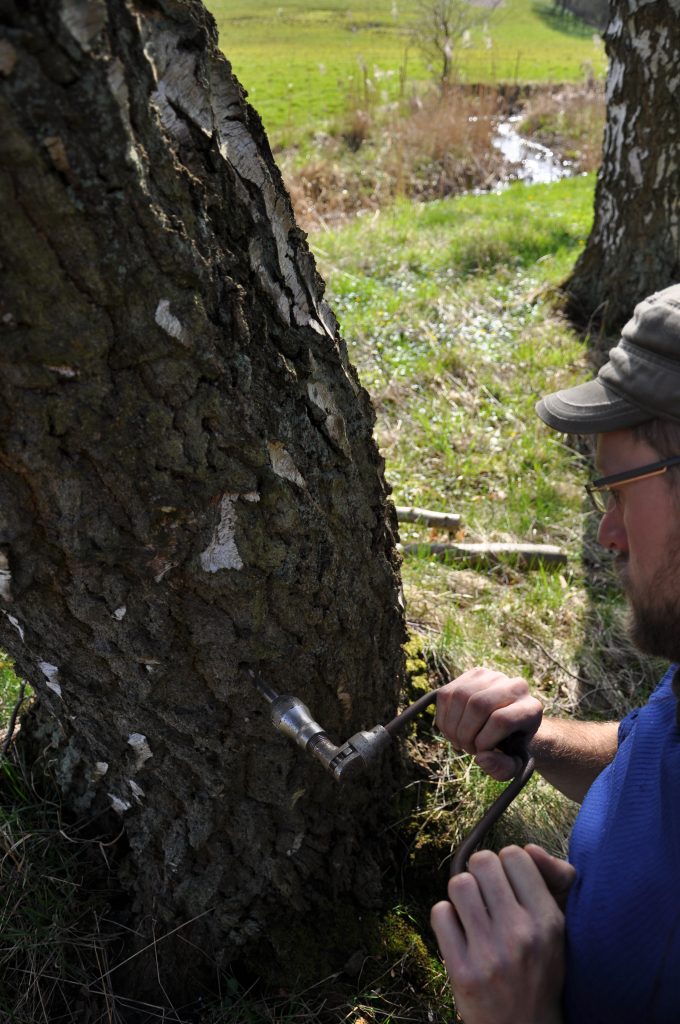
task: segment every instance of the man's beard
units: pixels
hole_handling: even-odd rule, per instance
[[[623,589],[629,600],[627,627],[630,638],[637,648],[645,653],[664,658],[672,662],[680,662],[680,601],[672,599],[670,595],[677,594],[680,581],[680,555],[674,551],[667,564],[655,574],[644,594],[637,591],[629,580],[627,560],[617,561],[617,569]]]

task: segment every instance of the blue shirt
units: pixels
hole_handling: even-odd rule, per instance
[[[579,872],[570,892],[566,913],[567,967],[565,991],[565,1017],[568,1024],[678,1024],[680,1020],[680,733],[676,720],[677,701],[670,687],[674,667],[670,668],[644,708],[632,712],[619,726],[619,747],[613,762],[597,777],[586,796],[572,832],[569,858]]]

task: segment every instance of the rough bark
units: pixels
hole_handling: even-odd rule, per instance
[[[348,357],[257,117],[218,50],[213,21],[197,0],[63,0],[53,3],[3,0],[0,6],[0,222],[2,230],[0,465],[0,548],[3,558],[0,640],[38,695],[20,736],[27,751],[53,773],[66,806],[82,817],[112,816],[125,835],[119,873],[128,894],[126,923],[137,930],[139,944],[183,925],[158,958],[166,992],[190,999],[198,986],[197,961],[259,955],[273,974],[295,924],[306,921],[318,949],[344,944],[328,927],[330,908],[373,905],[380,892],[375,836],[394,768],[388,758],[380,776],[345,793],[273,729],[248,671],[257,668],[275,689],[302,697],[336,740],[393,714],[403,667],[396,526],[372,433],[373,413]]]
[[[605,38],[610,61],[606,90],[607,114],[603,148],[603,161],[597,184],[594,224],[585,248],[566,287],[569,314],[576,322],[601,326],[605,333],[616,330],[630,317],[634,304],[645,296],[680,279],[680,187],[680,0],[612,0]]]

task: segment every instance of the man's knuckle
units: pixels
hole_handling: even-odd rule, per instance
[[[467,894],[471,893],[478,888],[477,883],[473,876],[468,872],[463,872],[454,876],[449,880],[448,887],[448,894],[450,902],[455,906],[461,899],[465,899]]]
[[[527,682],[521,677],[516,677],[509,680],[509,691],[511,696],[517,700],[522,699],[528,695],[529,691]]]
[[[557,915],[543,915],[539,921],[528,916],[513,923],[508,935],[507,943],[508,949],[513,949],[517,962],[524,964],[532,963],[541,959],[547,950],[552,949],[561,938],[563,934],[563,924]]]
[[[523,848],[516,844],[510,844],[510,845],[503,847],[499,855],[504,865],[507,864],[518,864],[523,861],[525,861],[529,856]]]
[[[565,920],[564,915],[556,905],[554,911],[544,917],[543,922],[546,939],[552,941],[562,936],[564,932],[564,926]]]
[[[469,866],[472,870],[476,867],[484,867],[489,865],[497,859],[497,855],[493,851],[486,849],[475,851],[471,856],[469,862]]]
[[[484,713],[493,708],[494,702],[493,694],[486,690],[477,690],[470,695],[468,702],[470,709],[476,713]]]
[[[490,951],[484,951],[481,956],[476,957],[474,962],[468,961],[457,968],[455,979],[455,986],[459,994],[465,993],[469,997],[473,997],[488,990],[489,986],[493,984],[495,980],[499,975],[497,960],[494,954]]]

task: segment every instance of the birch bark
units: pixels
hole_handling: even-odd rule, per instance
[[[597,184],[594,224],[585,248],[567,285],[568,313],[578,322],[596,324],[608,333],[620,327],[630,316],[635,303],[649,294],[680,279],[680,4],[679,0],[612,0],[605,38],[610,61],[606,89],[607,117],[603,146],[603,161]]]

